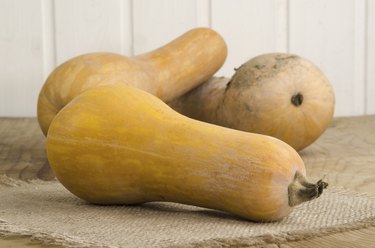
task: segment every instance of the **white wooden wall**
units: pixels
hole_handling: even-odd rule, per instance
[[[0,116],[35,116],[37,97],[43,82],[55,66],[70,58],[79,54],[96,51],[110,51],[130,56],[154,49],[173,39],[191,28],[199,26],[208,26],[219,32],[228,43],[229,53],[227,61],[217,75],[231,76],[234,68],[250,58],[262,53],[275,52],[292,52],[308,58],[323,70],[333,85],[336,97],[336,116],[351,115],[375,114],[375,1],[369,0],[136,0],[0,0]]]

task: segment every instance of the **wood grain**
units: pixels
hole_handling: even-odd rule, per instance
[[[375,115],[346,118],[336,118],[322,136],[312,145],[301,152],[301,156],[305,160],[308,175],[312,180],[317,180],[325,176],[325,180],[332,186],[341,186],[348,189],[370,194],[375,196]],[[40,130],[35,118],[0,118],[0,173],[13,178],[25,180],[35,179],[52,180],[54,176],[47,162],[45,150],[45,138]],[[375,247],[375,226],[369,228],[334,234],[301,241],[297,241],[280,244],[270,244],[265,247],[281,247],[286,248],[309,247]],[[0,245],[8,245],[10,241],[14,247],[28,246],[28,241],[23,239],[0,240]],[[33,247],[43,247],[42,245],[33,243]]]
[[[50,180],[54,178],[54,176],[47,162],[45,150],[45,138],[40,129],[35,118],[0,118],[0,174],[4,174],[12,178],[25,180],[36,179]]]

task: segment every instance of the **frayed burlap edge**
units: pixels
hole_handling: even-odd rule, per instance
[[[100,244],[93,243],[87,240],[83,240],[79,237],[75,237],[54,233],[46,233],[13,225],[5,221],[0,219],[0,237],[5,238],[10,238],[21,237],[30,238],[31,241],[36,241],[44,245],[56,245],[66,247],[100,247]],[[14,179],[9,177],[5,175],[0,175],[0,187],[18,187],[26,185],[43,185],[57,182],[57,180],[55,179],[51,181],[46,181],[38,179],[34,179],[26,181],[18,179]]]
[[[44,245],[56,245],[70,248],[77,247],[104,247],[99,244],[94,243],[87,240],[82,240],[81,238],[77,237],[68,236],[60,234],[54,233],[46,233],[37,231],[33,231],[33,230],[15,226],[6,222],[7,221],[0,220],[0,238],[8,238],[23,237],[30,238],[31,241],[36,241]]]
[[[176,246],[176,248],[199,248],[203,247],[218,248],[242,247],[255,246],[263,247],[270,244],[277,244],[279,245],[288,242],[294,241],[298,241],[335,234],[342,232],[358,230],[359,229],[368,228],[375,225],[375,217],[362,220],[357,222],[344,224],[325,228],[317,229],[311,229],[308,231],[295,231],[287,232],[275,235],[271,234],[248,238],[244,237],[224,239],[211,239],[194,243],[183,245]]]
[[[54,179],[50,181],[47,181],[39,179],[32,179],[25,181],[26,180],[16,179],[12,178],[6,175],[0,175],[0,187],[17,187],[27,185],[43,185],[51,183],[57,182],[57,179]]]
[[[220,239],[210,239],[183,245],[176,246],[176,248],[199,248],[203,247],[218,248],[242,247],[255,246],[263,247],[270,244],[277,244],[279,245],[287,242],[298,241],[335,234],[342,232],[358,230],[375,226],[375,216],[370,218],[366,218],[359,221],[322,228],[311,229],[307,231],[293,231],[276,234],[261,235],[254,237],[244,237]],[[357,192],[340,187],[331,187],[331,190],[342,195],[358,197],[367,197],[375,201],[375,196],[365,193]]]
[[[308,231],[294,231],[282,233],[276,235],[272,234],[264,235],[253,237],[244,237],[220,239],[211,239],[187,244],[175,245],[172,247],[181,248],[198,248],[202,247],[219,248],[240,247],[255,246],[262,247],[269,244],[280,244],[293,241],[298,241],[325,236],[347,231],[351,231],[375,226],[375,217],[367,218],[360,221],[317,229],[311,229]],[[75,237],[54,233],[46,233],[20,227],[11,224],[0,219],[0,237],[26,237],[39,242],[44,245],[56,245],[70,248],[75,247],[107,247],[111,248],[116,246],[105,246],[101,244],[82,239],[81,237]],[[32,184],[34,185],[47,184],[58,180],[46,181],[36,179],[28,181],[13,179],[5,175],[0,175],[0,187],[15,187]],[[365,193],[350,191],[341,187],[335,187],[334,190],[343,194],[353,195],[358,197],[363,196],[375,199],[375,196],[372,196]]]
[[[204,247],[219,248],[238,247],[257,246],[261,247],[270,244],[280,244],[292,241],[298,241],[330,235],[337,233],[356,230],[373,226],[375,226],[375,218],[370,218],[358,222],[345,224],[322,229],[310,230],[308,232],[304,231],[298,231],[288,232],[276,235],[271,234],[248,238],[244,237],[240,238],[226,239],[211,239],[195,243],[173,246],[177,248],[197,248]],[[112,247],[110,246],[106,246],[76,237],[67,236],[59,234],[50,234],[16,227],[4,221],[0,220],[0,237],[26,237],[39,242],[44,245],[57,245],[70,248],[77,247]]]

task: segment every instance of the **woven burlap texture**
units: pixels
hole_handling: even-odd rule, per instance
[[[280,221],[271,223],[256,223],[237,218],[229,214],[208,209],[172,203],[165,203],[157,202],[144,204],[140,206],[101,206],[89,204],[71,194],[57,181],[50,182],[36,181],[27,183],[1,177],[0,182],[0,236],[27,235],[48,244],[58,244],[68,247],[232,247],[269,243],[274,242],[278,243],[289,240],[298,240],[313,236],[325,235],[329,233],[366,227],[375,224],[375,199],[366,195],[335,188],[328,189],[320,198],[296,207],[292,214]]]

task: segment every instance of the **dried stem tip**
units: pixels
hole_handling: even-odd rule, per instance
[[[297,171],[294,178],[292,183],[290,184],[288,188],[289,206],[293,207],[302,203],[319,197],[322,193],[325,188],[327,188],[328,185],[329,184],[321,180],[315,183],[311,183],[307,181],[304,175]]]

